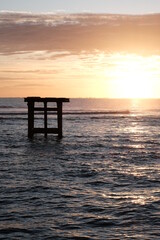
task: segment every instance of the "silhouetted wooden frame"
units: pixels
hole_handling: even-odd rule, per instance
[[[58,135],[61,139],[63,135],[62,129],[63,127],[62,120],[62,116],[63,112],[62,110],[63,106],[63,102],[69,102],[69,99],[67,98],[50,98],[32,97],[28,97],[23,100],[28,103],[28,136],[29,138],[33,138],[33,135],[36,133],[44,133],[45,137],[47,137],[47,134],[58,134]],[[44,128],[35,128],[34,125],[34,116],[35,111],[41,112],[41,110],[44,114]],[[47,124],[47,120],[48,112],[56,112],[57,114],[57,128],[48,128]],[[57,108],[47,107],[48,102],[54,102],[57,104]],[[42,102],[44,105],[44,107],[35,107],[35,103],[37,102]]]

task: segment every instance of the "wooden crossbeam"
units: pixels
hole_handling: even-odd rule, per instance
[[[47,133],[45,132],[52,134],[50,133],[54,134],[58,134],[59,130],[58,132],[58,128],[45,128],[47,129],[41,128],[34,128],[33,132],[34,130],[34,133]]]
[[[34,111],[44,111],[45,109],[46,108],[40,107],[36,107],[35,106]],[[58,108],[54,108],[48,107],[46,109],[48,111],[58,111]]]
[[[32,102],[69,102],[69,99],[67,98],[53,98],[49,97],[45,98],[37,97],[28,97],[23,99],[25,100],[23,101],[27,102],[31,101]]]

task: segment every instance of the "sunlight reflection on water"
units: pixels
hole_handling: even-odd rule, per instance
[[[160,150],[159,146],[160,118],[157,118],[157,111],[154,115],[140,113],[142,114],[98,115],[76,115],[64,116],[64,138],[60,141],[53,135],[44,140],[43,135],[38,135],[32,140],[27,140],[27,121],[23,119],[9,118],[1,119],[1,162],[0,183],[1,197],[0,201],[1,209],[0,237],[29,239],[39,237],[45,239],[51,238],[56,239],[73,239],[85,237],[87,239],[140,239],[159,239],[159,181],[160,167],[159,162]]]

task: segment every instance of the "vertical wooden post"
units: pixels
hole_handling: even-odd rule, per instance
[[[33,137],[34,131],[33,133],[34,129],[34,102],[30,102],[29,100],[28,105],[28,137],[31,138]]]
[[[47,137],[47,102],[44,102],[44,125],[45,133],[45,137]]]
[[[58,119],[57,118],[58,121],[58,134],[59,138],[62,138],[62,102],[58,101],[57,104],[57,113],[58,117],[57,115]]]

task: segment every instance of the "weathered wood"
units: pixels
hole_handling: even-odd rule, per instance
[[[62,102],[57,102],[58,113],[57,111],[58,116],[57,121],[58,119],[58,132],[59,130],[58,135],[61,139],[62,137]]]
[[[34,121],[34,102],[28,102],[28,137],[31,138],[33,137]]]
[[[47,134],[52,134],[50,133],[54,134],[58,134],[58,128],[46,128],[48,129],[40,128],[34,128],[34,133],[46,133],[47,131]]]
[[[50,98],[52,97],[47,98],[35,97],[28,97],[23,99],[25,100],[23,101],[27,102],[31,101],[31,102],[35,101],[33,102],[69,102],[69,99],[67,98]]]
[[[46,108],[47,112],[50,111],[57,111],[59,109],[55,108],[48,107]],[[36,107],[35,106],[34,111],[44,111],[45,108],[40,107]]]
[[[45,133],[45,137],[47,137],[47,102],[44,102],[44,125]]]
[[[61,139],[62,135],[62,106],[63,102],[69,102],[69,99],[67,98],[48,98],[32,97],[28,97],[23,100],[28,103],[28,137],[31,138],[33,137],[34,133],[44,133],[46,138],[48,133],[58,134],[58,135]],[[57,122],[58,128],[48,128],[47,121],[48,112],[55,112],[51,114],[54,114],[56,111],[57,115]],[[44,128],[35,128],[34,125],[34,115],[37,114],[37,111],[43,114],[44,114]],[[55,102],[57,105],[57,107],[47,107],[47,103],[49,102]],[[44,103],[44,107],[34,107],[35,103],[36,102],[40,102]]]

